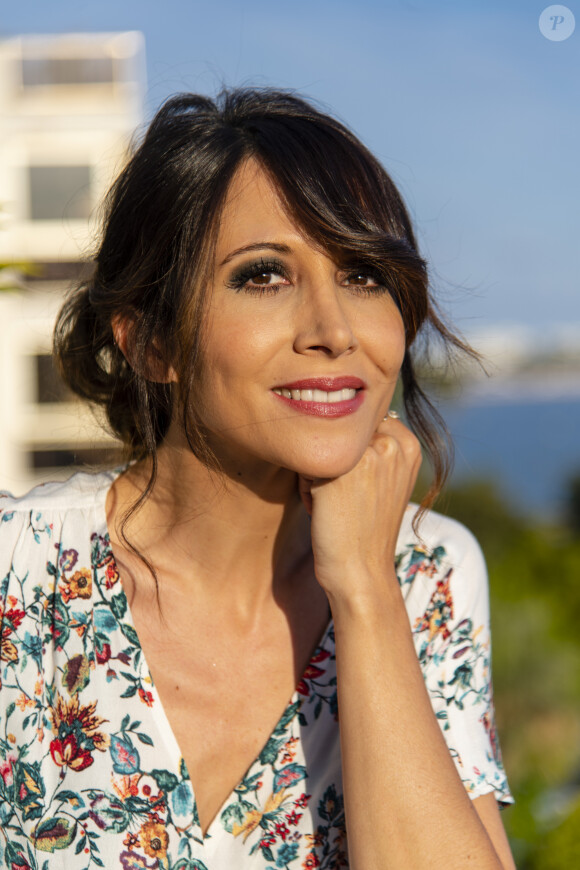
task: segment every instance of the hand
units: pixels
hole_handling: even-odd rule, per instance
[[[311,531],[316,577],[329,596],[342,596],[366,591],[370,578],[384,577],[393,568],[396,543],[403,515],[409,501],[421,463],[421,452],[418,440],[401,421],[389,418],[381,422],[370,443],[357,465],[347,473],[335,479],[315,479],[299,478],[299,491],[306,508],[311,515]]]

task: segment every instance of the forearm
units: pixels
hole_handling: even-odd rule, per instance
[[[395,577],[388,582],[362,584],[368,588],[388,589],[377,598],[331,600],[335,626],[339,709],[345,802],[351,870],[395,870],[399,868],[501,868],[501,862],[459,778],[431,706],[412,641],[407,615]]]

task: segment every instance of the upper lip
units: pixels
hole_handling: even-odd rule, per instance
[[[306,378],[294,381],[290,383],[282,384],[276,387],[278,389],[299,390],[316,389],[331,392],[343,389],[362,389],[366,387],[365,382],[359,378],[354,376],[324,377],[320,377]]]

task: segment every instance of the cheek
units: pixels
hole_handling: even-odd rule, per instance
[[[248,376],[253,373],[261,372],[270,359],[278,353],[281,346],[291,340],[287,316],[281,316],[274,311],[256,311],[255,303],[252,307],[239,304],[231,311],[220,311],[215,313],[211,323],[211,329],[207,332],[203,354],[205,367],[210,376],[212,371],[218,375],[242,377],[244,373]]]
[[[215,408],[227,398],[230,409],[236,402],[238,396],[242,400],[242,390],[262,370],[264,361],[263,340],[260,330],[256,329],[255,325],[242,318],[222,316],[213,320],[211,329],[207,332],[202,352],[202,360],[199,397],[204,409]]]
[[[398,317],[390,321],[387,327],[375,331],[373,337],[373,354],[377,365],[390,380],[397,378],[401,368],[406,348],[405,333],[404,326],[401,319]]]

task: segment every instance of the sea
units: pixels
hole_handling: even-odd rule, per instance
[[[455,443],[455,466],[451,480],[451,485],[473,478],[491,480],[506,500],[521,513],[540,519],[555,520],[564,514],[571,478],[580,476],[580,373],[574,376],[540,383],[532,381],[505,381],[500,384],[483,384],[464,390],[460,397],[439,402],[438,407],[444,418]]]

